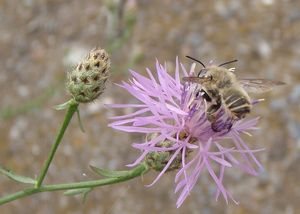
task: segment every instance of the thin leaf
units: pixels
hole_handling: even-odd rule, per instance
[[[77,119],[78,117],[79,126],[82,132],[85,133],[84,127],[81,119],[79,109],[77,109]]]
[[[72,196],[80,194],[86,194],[92,190],[92,188],[82,188],[78,189],[71,189],[64,192],[63,194],[67,196]]]
[[[95,173],[102,176],[110,178],[114,178],[126,176],[130,174],[132,172],[130,171],[114,171],[106,169],[103,169],[90,165],[91,170]]]
[[[32,179],[32,178],[19,175],[18,175],[14,173],[10,170],[8,170],[2,167],[0,167],[0,173],[4,174],[4,175],[13,180],[20,183],[31,184],[35,184],[36,182],[36,180]]]
[[[72,99],[64,103],[54,106],[54,109],[58,110],[62,110],[67,109],[70,105],[71,104],[74,102],[77,102]]]
[[[88,190],[84,192],[83,191],[82,198],[82,202],[85,203],[87,198],[88,192],[89,194],[92,190],[92,188],[88,188],[90,189]]]
[[[78,189],[74,189],[68,190],[64,192],[64,195],[68,196],[72,196],[82,194],[82,203],[85,203],[86,201],[86,200],[88,193],[90,193],[92,190],[92,188],[82,188]]]

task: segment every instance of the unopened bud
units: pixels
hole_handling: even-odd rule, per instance
[[[145,160],[148,166],[153,169],[157,171],[162,171],[169,161],[173,155],[175,151],[173,150],[171,151],[161,151],[149,152],[146,157]],[[182,155],[180,152],[175,158],[171,164],[168,168],[167,171],[172,171],[178,169],[182,166]],[[156,145],[157,147],[168,148],[172,146],[173,144],[174,143],[167,140],[162,142],[161,142]]]
[[[104,49],[95,48],[87,55],[85,59],[80,62],[74,70],[70,71],[67,75],[67,82],[66,86],[68,91],[74,98],[78,102],[87,103],[85,102],[90,102],[97,98],[101,94],[102,94],[105,88],[105,84],[110,75],[110,59],[107,53]]]

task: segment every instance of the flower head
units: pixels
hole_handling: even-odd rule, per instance
[[[68,73],[67,78],[67,82],[66,84],[68,92],[72,95],[77,102],[81,102],[83,103],[90,102],[97,98],[101,94],[102,94],[105,88],[105,84],[110,75],[110,59],[107,53],[104,49],[94,48],[85,58],[85,59],[80,62],[75,69]]]
[[[114,121],[109,125],[113,128],[127,132],[133,132],[146,134],[145,141],[140,143],[133,143],[132,146],[140,150],[142,154],[136,161],[128,166],[134,166],[145,160],[149,166],[161,172],[159,174],[150,186],[154,184],[165,172],[170,170],[179,169],[175,179],[176,185],[175,192],[181,192],[177,201],[177,208],[181,205],[199,178],[205,168],[217,186],[216,199],[222,194],[226,201],[230,198],[237,203],[223,185],[223,178],[225,169],[235,166],[252,175],[257,175],[257,169],[263,168],[253,154],[260,150],[250,150],[246,143],[242,139],[240,135],[250,130],[255,128],[258,118],[247,120],[232,121],[222,108],[218,110],[217,115],[218,132],[212,129],[211,122],[207,119],[205,111],[207,106],[206,102],[199,94],[200,85],[192,83],[181,83],[181,76],[193,76],[195,72],[195,64],[193,64],[188,72],[183,65],[177,59],[176,62],[175,74],[168,73],[166,66],[161,65],[157,60],[154,74],[150,69],[146,69],[148,77],[131,70],[132,78],[127,82],[123,82],[119,86],[126,90],[134,97],[139,100],[139,104],[114,104],[109,106],[113,108],[135,108],[134,112],[126,115],[111,117]],[[223,144],[223,139],[229,139],[229,143]]]

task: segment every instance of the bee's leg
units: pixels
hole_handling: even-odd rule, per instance
[[[216,104],[212,104],[207,108],[206,113],[207,118],[210,122],[214,122],[216,119],[216,114],[219,109],[221,106],[221,102],[217,101]]]
[[[204,99],[205,100],[208,102],[211,102],[212,100],[212,98],[206,93],[208,92],[205,92],[202,88],[200,92],[202,95],[202,96]]]
[[[213,125],[212,123],[212,128],[215,132],[219,132],[224,131],[224,134],[229,133],[234,123],[235,122],[239,119],[229,111],[226,108],[226,106],[224,106],[224,110],[226,115],[228,115],[224,118],[226,118],[225,122],[224,119],[220,121],[216,121]]]
[[[216,114],[212,114],[207,112],[207,117],[208,121],[210,121],[212,123],[216,122]]]
[[[236,119],[235,116],[230,113],[226,107],[225,105],[223,114],[230,115],[230,117],[229,118],[225,117],[223,117],[218,118],[217,113],[217,112],[221,106],[222,101],[220,100],[222,99],[218,99],[216,102],[217,104],[210,106],[210,108],[206,111],[208,112],[207,115],[208,120],[211,122],[211,127],[213,131],[218,132],[224,131],[229,132],[231,129],[233,124]],[[224,120],[226,118],[225,122]]]
[[[216,104],[213,104],[208,107],[210,108],[207,108],[206,113],[207,119],[211,122],[211,126],[212,128],[215,132],[219,132],[218,128],[216,127],[218,126],[217,121],[217,111],[220,109],[221,105],[221,101],[219,98],[217,101],[216,99]]]
[[[226,121],[224,125],[224,130],[227,129],[226,133],[228,133],[231,129],[235,120],[236,120],[236,119],[232,117]]]
[[[218,132],[225,131],[224,133],[228,133],[231,129],[233,125],[233,121],[235,120],[230,119],[224,122],[225,121],[219,121],[215,120],[215,121],[211,123],[211,127],[214,132]]]

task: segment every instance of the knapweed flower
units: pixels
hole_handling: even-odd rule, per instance
[[[217,113],[218,132],[213,130],[211,124],[207,119],[205,112],[207,104],[199,92],[201,85],[192,83],[182,83],[181,78],[184,76],[191,76],[195,75],[195,64],[193,64],[188,72],[183,65],[176,59],[176,66],[174,74],[168,72],[166,66],[156,62],[156,72],[146,69],[148,76],[144,76],[136,72],[131,70],[132,78],[127,82],[123,82],[119,86],[127,91],[139,101],[139,103],[131,104],[114,104],[109,106],[113,108],[133,108],[135,112],[124,115],[112,117],[115,121],[110,124],[112,128],[128,132],[142,133],[146,135],[144,142],[131,144],[141,151],[141,156],[133,163],[128,166],[134,166],[145,160],[151,168],[161,172],[159,174],[150,186],[154,184],[167,171],[178,169],[175,179],[176,184],[175,193],[180,193],[177,202],[177,207],[179,207],[190,193],[205,168],[216,185],[216,201],[221,193],[228,204],[228,197],[237,203],[223,184],[224,170],[234,166],[252,175],[257,175],[262,166],[253,154],[259,150],[250,150],[246,143],[241,139],[241,134],[246,133],[247,135],[249,130],[256,129],[258,118],[236,121],[228,126],[229,117],[222,108]],[[223,139],[227,139],[225,143]]]

